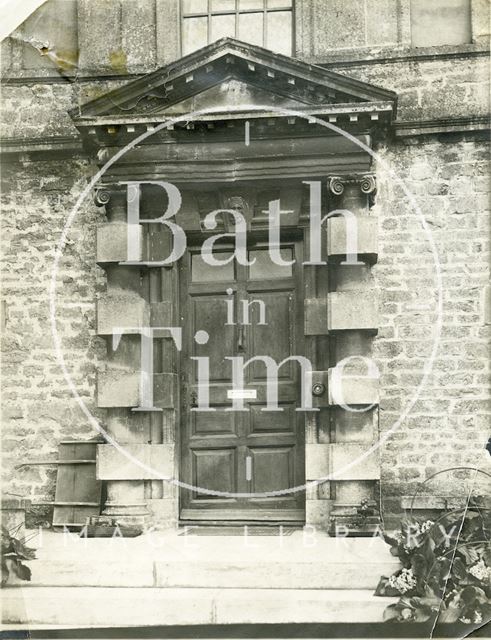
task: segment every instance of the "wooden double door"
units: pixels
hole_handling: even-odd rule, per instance
[[[301,370],[296,360],[287,361],[278,370],[278,410],[267,410],[267,368],[263,361],[254,361],[245,367],[243,389],[233,388],[231,357],[242,357],[244,362],[256,356],[270,356],[278,366],[286,357],[304,355],[302,260],[302,242],[292,240],[281,245],[281,257],[293,265],[278,265],[271,258],[266,241],[248,245],[248,260],[255,263],[247,267],[234,260],[220,266],[209,265],[203,258],[199,246],[190,249],[182,262],[180,278],[181,298],[181,321],[183,328],[181,407],[180,480],[188,486],[180,489],[180,518],[185,521],[304,522],[304,491],[274,494],[304,484],[304,429],[305,413],[299,411],[301,395]],[[199,410],[198,361],[192,358],[208,358],[209,372],[209,410]],[[233,255],[233,250],[224,246],[214,252],[215,259],[225,261]],[[233,410],[233,397],[242,397],[243,410]],[[201,490],[218,492],[211,495]]]

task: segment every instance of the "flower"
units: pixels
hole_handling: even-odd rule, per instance
[[[434,521],[430,520],[428,520],[421,524],[421,533],[424,533],[430,529],[435,524]]]
[[[395,574],[390,577],[387,584],[391,587],[395,589],[400,593],[403,594],[411,590],[416,587],[417,581],[412,569],[403,568],[399,574]]]
[[[399,595],[398,603],[389,605],[384,615],[385,619],[396,620],[401,623],[408,621],[432,619],[451,622],[458,619],[460,624],[481,626],[491,603],[491,559],[487,555],[483,533],[487,532],[488,526],[480,512],[472,512],[473,526],[461,530],[461,545],[480,545],[461,552],[454,568],[442,543],[442,536],[431,536],[438,526],[446,540],[453,535],[455,515],[451,512],[452,517],[443,525],[432,520],[418,521],[412,518],[402,520],[399,533],[394,531],[386,539],[391,545],[391,553],[398,556],[402,564],[402,568],[389,577],[382,576],[376,590],[376,595]],[[462,517],[471,517],[471,512],[465,510]],[[439,571],[432,571],[438,565]]]
[[[481,559],[476,563],[469,569],[469,573],[479,580],[483,582],[491,580],[491,568],[487,567],[483,559]]]

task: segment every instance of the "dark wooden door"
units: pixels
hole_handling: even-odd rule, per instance
[[[204,521],[283,521],[300,522],[304,520],[304,491],[272,496],[233,496],[238,493],[262,494],[304,485],[304,413],[296,411],[300,404],[300,368],[296,362],[287,362],[278,370],[278,411],[265,411],[267,374],[264,362],[254,362],[246,367],[244,381],[245,394],[244,411],[232,411],[232,364],[226,357],[241,356],[246,360],[255,356],[270,356],[278,364],[286,357],[303,354],[303,299],[301,273],[302,242],[290,242],[282,245],[281,252],[285,260],[296,260],[292,266],[279,266],[271,261],[266,243],[256,243],[248,248],[248,260],[257,259],[249,268],[234,261],[220,267],[206,265],[199,250],[190,249],[181,269],[181,319],[183,327],[181,455],[180,476],[189,485],[228,494],[221,496],[210,495],[185,488],[181,489],[181,519]],[[210,358],[209,407],[217,411],[196,411],[197,383],[197,365],[192,356]],[[210,335],[207,344],[198,344],[195,338],[201,330]],[[215,256],[222,261],[232,255],[232,250],[224,247]]]

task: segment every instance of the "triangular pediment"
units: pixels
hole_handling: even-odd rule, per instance
[[[260,47],[225,38],[214,43],[85,104],[70,113],[78,126],[144,121],[211,108],[218,112],[233,109],[245,110],[253,106],[296,108],[319,114],[346,110],[349,104],[357,111],[374,106],[370,110],[394,114],[397,97],[395,93],[381,88],[296,59],[274,53]]]
[[[305,107],[308,103],[301,100],[279,94],[234,78],[229,78],[222,82],[174,104],[157,106],[152,113],[168,116],[200,111],[210,108],[228,110],[226,109],[238,108],[244,105],[267,105],[292,109]]]

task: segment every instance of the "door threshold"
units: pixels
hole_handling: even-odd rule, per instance
[[[208,527],[220,527],[229,528],[248,527],[277,528],[281,526],[301,530],[305,526],[305,522],[293,521],[278,521],[274,522],[270,521],[250,520],[242,520],[244,521],[232,520],[228,521],[222,520],[178,520],[178,528],[183,529],[190,526],[203,528]]]
[[[305,510],[301,509],[265,509],[261,510],[231,509],[227,510],[223,509],[206,509],[200,510],[196,508],[184,508],[180,510],[179,522],[191,523],[192,522],[205,524],[210,523],[216,526],[224,523],[236,524],[249,524],[270,525],[274,526],[283,523],[304,525],[305,521]]]

